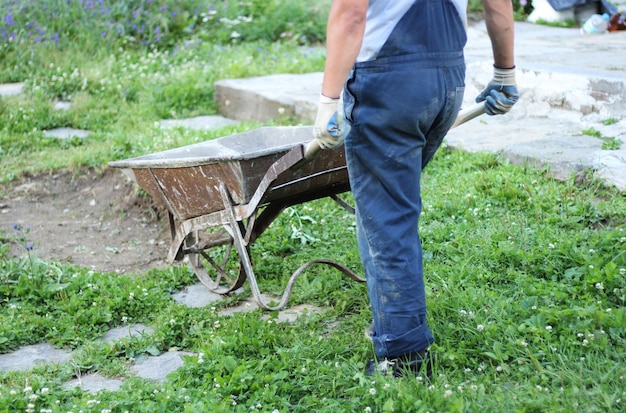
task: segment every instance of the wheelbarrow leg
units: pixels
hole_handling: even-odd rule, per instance
[[[329,265],[337,269],[355,281],[365,282],[365,280],[346,267],[340,264],[330,260],[312,260],[303,265],[294,272],[288,281],[287,285],[278,305],[272,307],[263,301],[253,269],[247,246],[248,246],[242,235],[241,229],[235,217],[232,207],[232,200],[224,184],[220,186],[220,193],[225,207],[232,232],[233,239],[241,260],[242,267],[245,271],[251,286],[251,291],[255,300],[256,300],[260,307],[266,310],[274,311],[283,309],[291,295],[296,280],[307,268],[313,264],[324,264]]]

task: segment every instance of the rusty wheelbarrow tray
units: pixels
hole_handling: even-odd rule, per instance
[[[186,255],[196,275],[205,286],[216,293],[225,294],[241,287],[247,278],[250,282],[252,294],[261,307],[268,310],[282,309],[289,298],[296,279],[306,268],[315,263],[331,265],[358,282],[365,281],[345,266],[327,259],[309,261],[293,273],[277,306],[269,306],[262,298],[249,256],[250,246],[286,207],[329,196],[346,208],[351,209],[337,195],[350,190],[343,148],[322,152],[309,162],[302,162],[307,143],[312,135],[312,127],[263,127],[255,130],[139,157],[108,163],[112,167],[131,170],[138,185],[168,210],[172,240],[168,255],[168,262],[181,261]],[[212,249],[221,251],[222,256],[220,261],[209,254]],[[232,270],[232,260],[238,261],[239,269]]]

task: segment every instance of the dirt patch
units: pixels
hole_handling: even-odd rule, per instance
[[[3,185],[0,189],[0,232],[9,238],[18,233],[11,225],[18,224],[29,229],[26,240],[33,244],[36,255],[45,261],[67,263],[103,272],[132,273],[144,273],[153,268],[160,268],[168,265],[166,259],[171,239],[166,212],[154,204],[150,197],[138,194],[136,185],[118,169],[107,169],[103,171],[85,170],[78,174],[63,172],[24,177],[18,181]],[[24,255],[25,249],[17,242],[6,239],[1,242],[10,242],[10,253],[14,256]]]

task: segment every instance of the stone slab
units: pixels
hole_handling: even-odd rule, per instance
[[[162,382],[166,380],[167,375],[171,373],[184,365],[183,357],[194,353],[178,351],[170,351],[154,357],[149,357],[140,364],[135,365],[131,367],[131,371],[136,375],[143,378]]]
[[[69,360],[72,355],[68,352],[55,348],[51,345],[47,343],[38,344],[25,346],[13,352],[4,354],[0,354],[0,371],[21,371],[28,370],[39,364],[59,363],[63,363]]]
[[[133,324],[131,325],[118,327],[110,330],[99,340],[110,343],[112,342],[134,337],[140,337],[146,335],[152,335],[154,331],[151,327],[146,326],[142,324]]]
[[[283,116],[287,116],[306,123],[312,123],[315,117],[323,76],[321,72],[302,74],[279,74],[267,76],[220,80],[215,83],[215,98],[221,114],[229,118],[243,121],[248,120],[263,122]]]
[[[23,92],[24,84],[25,83],[7,83],[3,84],[0,84],[0,96],[13,96],[21,94]]]
[[[77,378],[64,383],[64,387],[69,388],[79,388],[87,392],[96,393],[103,390],[110,391],[116,391],[120,389],[123,383],[123,380],[106,378],[98,373],[94,373]]]
[[[209,289],[202,284],[196,284],[187,286],[182,290],[172,295],[172,298],[177,302],[185,305],[191,308],[199,308],[204,307],[221,300],[223,297],[219,294],[211,292]]]
[[[44,135],[47,137],[61,139],[81,138],[85,138],[91,134],[91,131],[71,128],[67,128],[57,128],[49,130],[44,131]]]

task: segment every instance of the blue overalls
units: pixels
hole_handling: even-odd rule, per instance
[[[374,323],[373,343],[377,357],[396,357],[427,348],[434,340],[426,321],[426,303],[422,265],[422,249],[418,231],[418,221],[421,210],[420,181],[421,171],[434,155],[459,111],[463,99],[465,70],[463,48],[466,42],[466,32],[461,18],[450,0],[417,0],[398,23],[375,60],[356,63],[344,88],[344,112],[352,128],[344,143],[351,186],[356,206],[357,240],[366,276]]]

